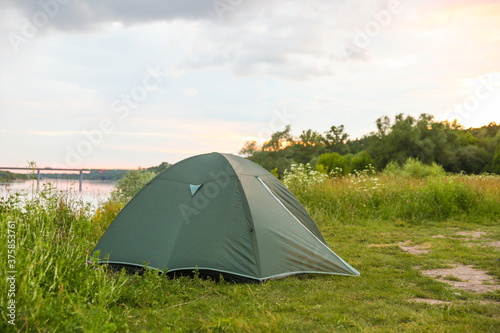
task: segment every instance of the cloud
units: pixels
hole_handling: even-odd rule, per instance
[[[39,30],[40,34],[55,31],[66,33],[92,31],[126,27],[137,24],[149,24],[160,21],[167,22],[178,21],[188,27],[185,38],[191,41],[192,47],[184,59],[178,63],[178,68],[184,70],[197,70],[214,67],[228,67],[235,76],[262,75],[288,80],[302,80],[333,75],[340,63],[347,61],[369,61],[369,48],[351,48],[357,29],[372,19],[373,13],[388,7],[389,0],[370,2],[356,0],[347,2],[339,0],[331,1],[319,0],[308,2],[264,0],[223,0],[207,1],[185,0],[150,0],[146,1],[120,0],[101,1],[97,0],[80,1],[72,0],[28,0],[9,3],[29,21],[33,22],[40,13],[50,16]],[[197,28],[194,34],[189,30],[193,27]],[[14,31],[22,35],[17,27]],[[224,8],[222,16],[220,8]]]
[[[128,25],[163,20],[186,19],[201,19],[216,18],[216,13],[211,1],[183,0],[150,0],[146,1],[124,0],[111,0],[107,1],[93,0],[82,1],[72,0],[27,0],[23,1],[17,1],[12,5],[24,15],[28,20],[32,20],[37,13],[44,12],[50,16],[49,26],[64,31],[78,31],[93,30],[109,23],[118,22]]]

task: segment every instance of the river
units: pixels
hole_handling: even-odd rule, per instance
[[[79,186],[79,180],[59,179],[40,179],[39,188],[42,189],[44,183],[51,183],[57,190],[70,191],[72,196],[79,198],[86,202],[90,203],[94,209],[101,203],[105,201],[109,198],[111,193],[115,188],[116,182],[93,180],[83,180],[82,185],[82,191],[78,192]],[[37,180],[15,180],[17,181],[5,182],[0,182],[0,198],[6,196],[10,193],[21,192],[27,193],[28,197],[31,197],[33,191],[37,189]]]

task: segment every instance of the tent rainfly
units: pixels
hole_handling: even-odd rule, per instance
[[[251,161],[231,154],[209,153],[188,158],[177,163],[160,173],[139,191],[119,214],[96,245],[94,251],[99,251],[100,263],[107,263],[112,266],[139,269],[146,266],[164,271],[172,275],[190,274],[197,269],[200,275],[217,277],[222,276],[225,280],[241,282],[261,282],[269,279],[304,273],[316,273],[346,275],[359,275],[359,273],[330,249],[315,223],[294,195],[275,177],[263,168]]]

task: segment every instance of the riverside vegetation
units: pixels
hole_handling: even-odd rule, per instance
[[[16,256],[15,325],[8,324],[7,296],[8,282],[1,278],[0,332],[182,332],[188,331],[211,332],[498,332],[500,327],[500,290],[478,293],[462,290],[422,274],[422,270],[467,265],[485,271],[498,281],[500,274],[498,243],[500,207],[500,175],[447,175],[439,166],[425,166],[411,159],[402,168],[394,164],[381,173],[371,169],[344,176],[341,170],[331,170],[329,177],[313,170],[307,165],[294,165],[284,173],[283,180],[310,212],[331,248],[360,272],[360,277],[321,275],[294,276],[259,284],[235,284],[187,277],[170,279],[148,269],[143,276],[109,271],[106,266],[96,265],[91,255],[91,250],[127,200],[124,189],[94,212],[70,192],[61,192],[47,186],[31,198],[16,192],[0,199],[0,247],[2,270],[6,271],[8,221],[15,221]],[[402,243],[419,245],[429,250],[422,255],[403,252]],[[481,232],[484,238],[467,241],[459,232]],[[412,301],[416,299],[441,301],[441,305]],[[447,275],[447,280],[458,280]]]

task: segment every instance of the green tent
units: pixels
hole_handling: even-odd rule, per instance
[[[360,275],[357,271],[330,250],[315,223],[294,195],[276,178],[266,170],[253,162],[235,155],[214,153],[191,157],[177,163],[162,172],[147,184],[126,206],[113,222],[95,247],[94,251],[100,250],[100,262],[115,266],[128,268],[149,266],[173,274],[189,273],[197,269],[200,274],[217,277],[221,275],[227,280],[237,281],[260,282],[268,279],[303,273],[317,273],[347,275]]]

